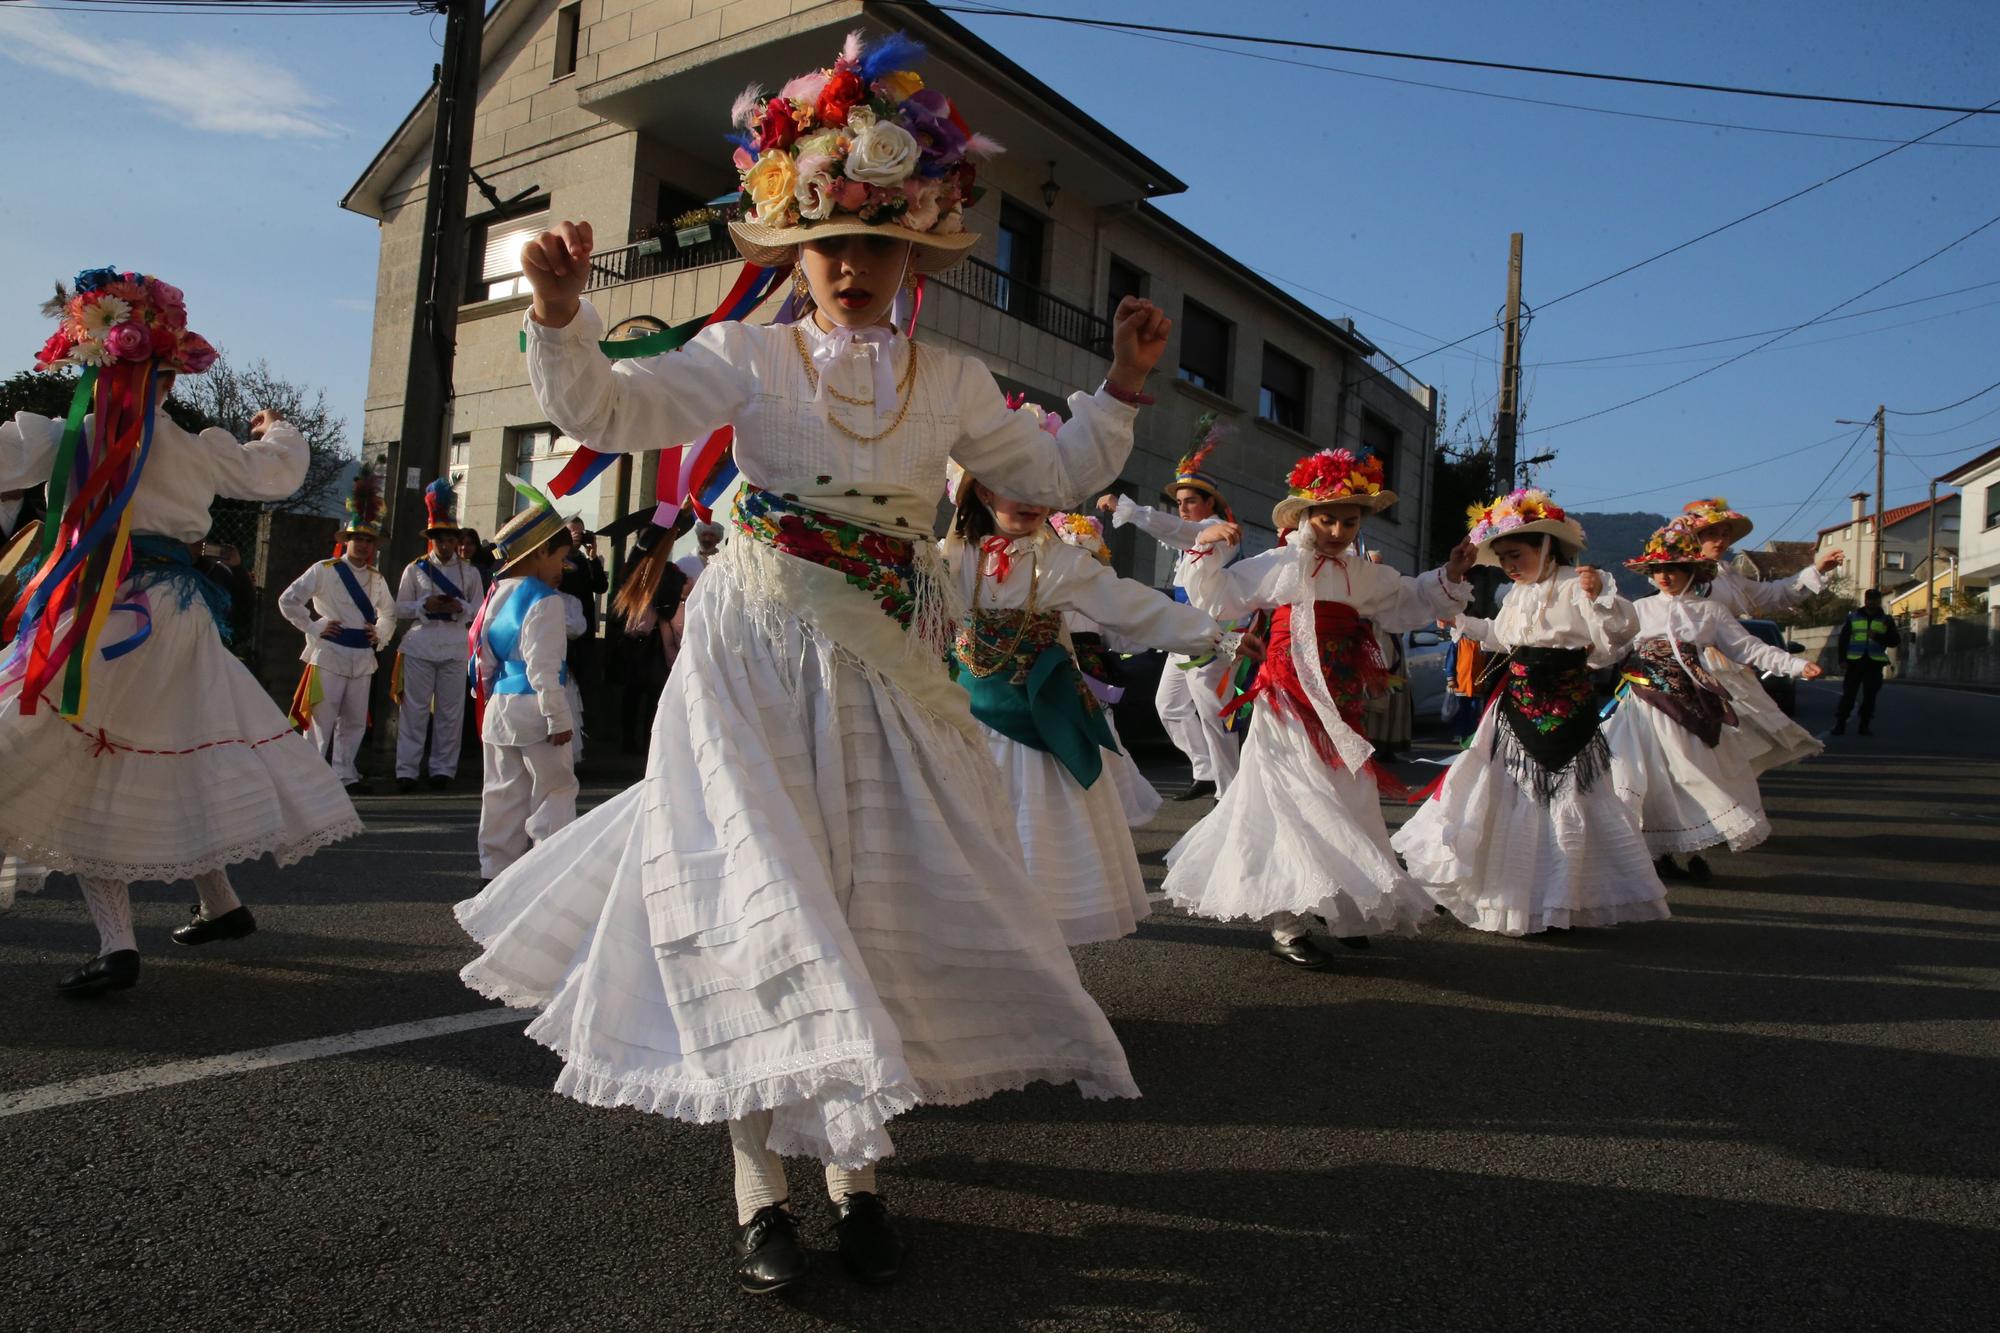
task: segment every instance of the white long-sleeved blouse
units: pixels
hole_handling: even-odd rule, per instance
[[[1531,584],[1517,583],[1511,587],[1498,615],[1490,620],[1463,615],[1456,617],[1456,627],[1485,647],[1502,651],[1523,647],[1588,648],[1591,668],[1610,667],[1622,659],[1638,628],[1638,619],[1631,603],[1618,595],[1613,581],[1605,575],[1603,591],[1595,599],[1584,596],[1576,569],[1561,566],[1550,579]]]
[[[1767,616],[1793,607],[1826,587],[1825,578],[1816,567],[1809,565],[1791,579],[1768,582],[1751,579],[1732,569],[1726,563],[1719,566],[1709,585],[1707,599],[1735,617]]]
[[[1025,608],[1032,592],[1037,610],[1075,613],[1124,641],[1197,657],[1215,650],[1223,632],[1208,612],[1180,603],[1137,581],[1120,577],[1091,555],[1045,532],[1008,543],[1008,576],[1003,580],[989,573],[994,561],[977,547],[956,541],[946,543],[946,552],[967,607],[975,611]]]
[[[1177,553],[1174,574],[1174,586],[1186,588],[1191,572],[1202,563],[1226,564],[1236,559],[1242,550],[1236,544],[1201,545],[1200,532],[1217,520],[1187,520],[1151,507],[1137,504],[1129,496],[1118,496],[1111,518],[1114,527],[1136,526],[1163,546]]]
[[[1304,600],[1308,590],[1312,600],[1345,603],[1381,631],[1392,634],[1420,628],[1459,614],[1470,595],[1469,584],[1448,582],[1442,567],[1413,577],[1350,552],[1342,557],[1322,557],[1311,551],[1309,536],[1297,530],[1276,548],[1232,565],[1219,561],[1194,561],[1187,586],[1190,601],[1224,620],[1237,620],[1251,613]]]
[[[1635,646],[1650,640],[1671,640],[1686,644],[1715,647],[1731,659],[1759,671],[1795,677],[1803,676],[1807,664],[1803,659],[1761,641],[1744,629],[1733,613],[1716,601],[1687,594],[1676,598],[1659,592],[1631,603],[1638,623]]]

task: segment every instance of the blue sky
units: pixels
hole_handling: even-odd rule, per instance
[[[1109,34],[988,17],[971,26],[1190,184],[1166,209],[1331,314],[1352,313],[1366,332],[1405,360],[1484,326],[1503,298],[1508,232],[1526,232],[1526,299],[1534,306],[1877,154],[1889,144],[1633,119],[1414,87]],[[0,205],[0,331],[24,367],[46,333],[34,309],[52,277],[106,261],[158,271],[188,290],[195,325],[237,358],[262,355],[288,376],[324,386],[359,438],[376,254],[374,224],[340,211],[336,202],[426,85],[442,23],[406,15],[204,17],[31,12],[0,8],[0,103],[16,185]],[[1847,308],[1900,307],[1814,327],[1678,389],[1573,426],[1545,429],[1666,386],[1758,341],[1681,346],[1794,325],[1885,279],[2000,212],[2000,116],[1986,116],[1939,137],[1989,148],[1912,147],[1741,227],[1537,315],[1526,342],[1528,414],[1523,456],[1553,447],[1560,457],[1539,476],[1574,508],[1663,508],[1717,490],[1759,520],[1759,537],[1808,535],[1872,482],[1873,466],[1835,419],[1949,403],[1999,378],[2000,285],[2000,225]],[[1463,0],[1404,7],[1157,0],[1025,0],[1022,7],[1713,82],[1964,105],[2000,99],[2000,25],[1985,0],[1936,0],[1886,7],[1857,0],[1494,4]],[[1276,50],[1270,54],[1372,74],[1649,115],[1889,140],[1913,137],[1952,118],[1941,113],[1825,107]],[[1890,504],[1922,498],[1926,478],[2000,439],[2000,390],[1953,412],[1891,421]],[[1445,389],[1448,416],[1490,422],[1497,334],[1415,361],[1415,372]]]

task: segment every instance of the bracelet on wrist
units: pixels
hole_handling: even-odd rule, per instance
[[[1134,406],[1153,405],[1158,400],[1142,391],[1124,389],[1106,379],[1102,385],[1104,392],[1118,401]]]

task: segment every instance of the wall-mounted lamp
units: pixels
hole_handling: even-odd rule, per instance
[[[1060,192],[1060,188],[1055,178],[1056,161],[1049,160],[1049,177],[1042,185],[1041,191],[1045,207],[1052,210]]]

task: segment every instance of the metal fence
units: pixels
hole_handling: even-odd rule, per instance
[[[985,261],[969,257],[938,275],[934,280],[982,304],[1007,313],[1040,330],[1100,356],[1109,356],[1111,330],[1107,321],[1092,312],[1044,292]]]
[[[585,291],[591,291],[706,266],[740,261],[740,257],[722,224],[711,225],[709,238],[684,247],[671,235],[593,254],[591,261],[591,272]]]

